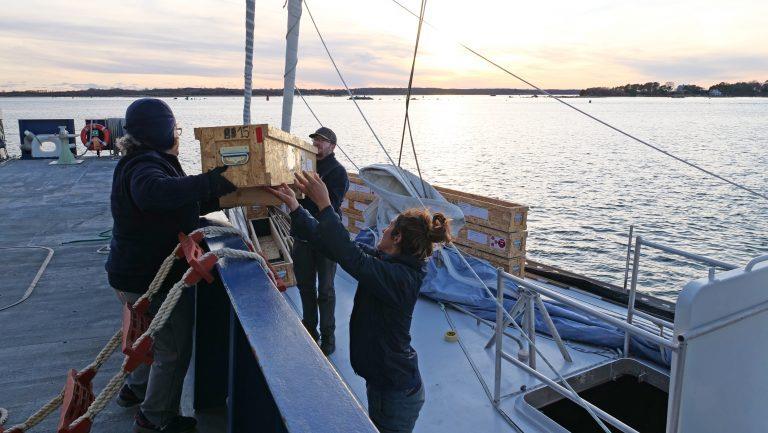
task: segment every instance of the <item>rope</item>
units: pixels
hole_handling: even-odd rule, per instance
[[[254,26],[255,4],[255,0],[246,0],[246,18],[245,22],[246,26],[245,63],[244,70],[244,96],[243,119],[243,124],[247,125],[251,123],[251,113],[252,81],[253,59]]]
[[[496,300],[494,295],[482,279],[477,274],[469,264],[464,256],[458,248],[451,243],[447,246],[453,249],[459,256],[465,265],[480,283],[490,298],[493,299],[495,304],[502,306],[502,311],[509,321],[531,346],[552,372],[557,376],[558,382],[562,382],[563,386],[569,390],[574,398],[575,402],[588,412],[588,413],[606,433],[612,433],[603,422],[585,402],[562,375],[557,371],[549,360],[541,351],[531,338],[517,323],[507,310]]]
[[[136,348],[143,339],[149,337],[154,338],[160,328],[164,326],[181,296],[183,289],[189,287],[184,281],[193,271],[190,267],[179,280],[171,289],[147,329],[133,344],[133,348]],[[76,425],[86,419],[93,420],[106,406],[123,385],[125,379],[129,373],[125,369],[128,358],[124,358],[121,370],[113,376],[105,387],[95,399],[84,414],[73,422],[72,425]],[[213,253],[207,253],[200,259],[202,259]]]
[[[689,166],[700,171],[761,198],[768,200],[768,195],[759,192],[753,189],[726,178],[674,154],[635,136],[597,117],[586,112],[543,89],[485,56],[472,48],[461,42],[457,42],[461,47],[500,70],[520,81],[543,94],[597,122],[635,141]],[[418,18],[420,17],[397,0],[390,0],[392,1],[410,14]],[[427,25],[438,31],[443,32],[439,29],[427,21]]]
[[[602,421],[555,368],[541,352],[531,339],[514,320],[503,307],[502,310],[516,328],[534,348],[547,365],[568,390],[572,392],[575,402],[583,407],[596,422],[606,433],[611,433]],[[342,83],[350,96],[353,96],[337,65],[330,52],[308,6],[308,2],[305,0],[304,3],[307,8],[308,14],[327,54],[333,65]],[[396,167],[403,173],[403,169],[395,165],[393,160],[381,142],[356,101],[352,97],[352,100],[369,128],[392,165]],[[453,248],[473,274],[475,278],[479,280],[489,296],[498,305],[493,294],[482,279],[476,273],[471,267],[461,252],[454,245]],[[416,197],[424,209],[428,210],[417,193]]]
[[[417,32],[414,50],[407,91],[405,112],[401,137],[398,161],[398,166],[400,166],[405,135],[406,127],[408,131],[411,145],[424,197],[426,197],[426,187],[423,179],[412,133],[409,115],[409,106],[411,97],[414,73],[418,50],[423,21],[426,5],[426,0],[422,0],[419,18],[419,22]]]
[[[60,393],[32,415],[24,422],[11,427],[9,430],[16,429],[23,432],[32,428],[44,420],[49,415],[55,411],[62,403],[64,393],[63,389]],[[103,364],[111,355],[121,343],[122,334],[122,330],[118,330],[95,358],[93,362],[80,371],[85,371],[92,368],[97,373]],[[4,424],[5,420],[0,420],[0,425]]]
[[[297,86],[295,89],[307,108],[320,126],[321,126],[322,128],[323,124],[313,110]],[[355,168],[359,173],[360,168],[344,150],[337,142],[336,146]]]
[[[15,302],[6,306],[0,307],[0,311],[4,311],[22,303],[31,296],[36,286],[50,262],[54,254],[54,250],[48,247],[40,246],[26,246],[22,247],[0,247],[0,249],[22,249],[26,248],[41,249],[45,249],[48,253],[32,281],[26,290],[22,298]]]
[[[320,40],[336,72],[352,101],[379,145],[385,153],[390,162],[393,166],[396,165],[376,133],[362,110],[357,102],[353,97],[354,96],[339,69],[320,31],[308,5],[306,0],[303,3],[308,13]]]
[[[457,341],[478,380],[481,384],[489,400],[497,410],[500,410],[498,406],[494,404],[493,397],[487,384],[465,345],[464,344],[456,328],[454,323],[445,307],[443,303],[439,301],[439,306],[443,312],[450,327],[457,337]],[[524,433],[517,424],[507,416],[503,417],[508,424],[520,433]]]

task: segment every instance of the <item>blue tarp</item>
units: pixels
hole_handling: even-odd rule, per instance
[[[427,265],[427,273],[421,288],[421,294],[437,302],[448,302],[459,305],[478,316],[495,322],[496,314],[496,300],[488,295],[484,288],[467,267],[456,251],[446,248],[437,250]],[[614,326],[563,306],[555,302],[544,301],[545,306],[561,337],[565,340],[612,349],[622,349],[624,342],[624,332]],[[658,346],[644,340],[632,337],[630,352],[662,365],[669,366],[669,352],[662,355]],[[497,276],[495,268],[486,261],[464,254],[466,260],[474,271],[495,294]],[[514,282],[506,279],[504,307],[509,311],[514,305],[518,288]],[[360,231],[355,240],[373,246],[375,242],[375,229]],[[547,327],[538,310],[535,317],[537,331],[547,333]]]

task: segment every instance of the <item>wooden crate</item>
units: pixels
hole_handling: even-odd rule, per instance
[[[272,266],[277,274],[288,287],[296,285],[296,280],[293,268],[293,263],[289,248],[280,235],[273,221],[269,218],[262,218],[249,221],[249,234],[257,249],[263,252],[266,256],[267,260]]]
[[[370,204],[362,202],[349,198],[345,198],[342,202],[341,208],[342,214],[347,214],[356,216],[362,218],[365,211]]]
[[[248,220],[260,219],[269,217],[269,210],[268,206],[264,205],[253,205],[245,207],[245,215]]]
[[[348,173],[349,181],[350,182],[349,189],[345,197],[349,199],[354,200],[357,202],[369,204],[376,198],[375,194],[372,189],[368,186],[354,173]]]
[[[525,257],[517,257],[509,258],[501,257],[458,244],[455,244],[462,252],[471,256],[487,261],[494,267],[500,267],[510,274],[523,278],[525,277]]]
[[[360,232],[360,230],[367,228],[364,222],[364,220],[361,216],[351,215],[346,213],[342,210],[342,222],[349,232],[353,234],[356,234]]]
[[[466,221],[485,227],[492,228],[506,232],[518,232],[526,230],[528,207],[526,206],[498,199],[476,195],[441,187],[436,187],[446,200],[460,207],[464,213]]]
[[[527,231],[509,233],[491,228],[481,226],[471,223],[467,223],[459,232],[458,237],[454,239],[455,243],[459,244],[492,254],[507,258],[525,256],[526,246]]]
[[[219,166],[230,166],[223,175],[238,187],[238,191],[222,198],[221,203],[228,205],[277,204],[277,200],[259,187],[268,185],[275,186],[283,183],[292,184],[294,180],[293,174],[298,170],[316,171],[316,149],[308,143],[277,128],[264,124],[258,125],[248,125],[194,128],[195,139],[200,141],[202,171],[205,172]]]

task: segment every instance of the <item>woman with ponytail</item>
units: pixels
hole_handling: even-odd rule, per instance
[[[284,184],[269,191],[289,206],[291,213],[291,231],[293,236],[306,241],[314,248],[338,264],[358,281],[350,323],[350,359],[354,372],[366,380],[369,416],[381,433],[412,432],[425,398],[416,352],[411,345],[410,328],[414,309],[425,273],[424,266],[426,260],[432,253],[434,243],[449,242],[449,223],[441,213],[431,215],[427,210],[411,209],[398,215],[383,232],[382,238],[374,248],[351,241],[348,232],[333,209],[325,185],[316,173],[296,173],[296,185],[320,210],[316,219],[300,206],[293,191]]]

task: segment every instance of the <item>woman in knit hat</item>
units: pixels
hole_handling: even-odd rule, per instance
[[[179,232],[189,233],[199,227],[199,216],[219,209],[219,197],[235,191],[236,187],[222,175],[227,166],[194,176],[187,176],[178,161],[180,129],[169,106],[160,99],[144,98],[133,102],[126,111],[126,135],[119,144],[125,154],[118,163],[114,171],[111,196],[111,208],[113,219],[113,236],[106,268],[110,285],[122,302],[132,304],[145,292],[164,260],[177,245]],[[129,375],[116,402],[125,407],[141,405],[135,419],[134,431],[141,433],[161,432],[176,433],[192,431],[197,421],[191,417],[183,417],[179,412],[182,387],[191,356],[194,309],[194,298],[191,290],[186,290],[165,325],[155,337],[153,348],[154,360],[152,366],[142,365]],[[162,289],[153,299],[150,312],[155,313],[172,285],[180,279],[185,269],[178,261],[166,279]]]

